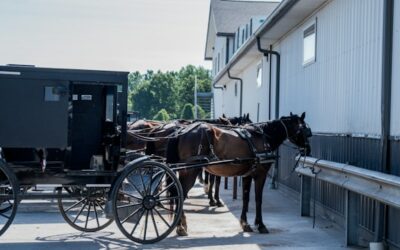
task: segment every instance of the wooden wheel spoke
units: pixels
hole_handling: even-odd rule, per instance
[[[142,204],[136,203],[134,204],[129,204],[117,206],[117,209],[125,208],[130,207],[141,205]]]
[[[142,191],[132,182],[131,181],[128,177],[127,179],[129,184],[135,188],[133,189],[137,189],[136,190],[143,198],[145,196],[143,192],[142,194]]]
[[[124,191],[120,190],[119,189],[119,193],[120,193],[127,196],[131,197],[138,200],[142,200],[142,198],[137,197]]]
[[[154,189],[153,195],[154,195],[156,191],[158,186],[159,186],[162,181],[162,180],[166,174],[166,172],[164,171],[161,177],[158,181],[156,186],[155,187],[155,191]]]
[[[85,228],[87,228],[89,218],[90,214],[91,206],[92,204],[89,200],[89,205],[88,212],[86,218]]]
[[[140,175],[141,182],[143,186],[144,194],[147,194],[147,189],[144,182],[143,176],[140,172],[139,176]]]
[[[144,208],[140,207],[137,209],[129,215],[122,221],[121,220],[121,224],[123,224],[129,219],[142,209]]]
[[[146,214],[145,221],[144,236],[144,240],[146,240],[147,233],[147,229],[148,219],[149,212],[147,209]]]
[[[134,235],[133,234],[137,227],[139,225],[145,211],[146,210],[142,209],[143,210],[140,216],[138,221],[135,225],[130,234],[130,235]]]
[[[156,222],[155,222],[153,210],[151,210],[151,216],[153,223],[153,224],[157,237],[159,237],[159,234],[158,229],[156,225]]]
[[[84,209],[87,205],[88,202],[86,201],[84,205],[82,207],[77,215],[74,220],[73,223],[77,223],[76,222],[78,218],[81,214]]]
[[[162,201],[173,200],[180,199],[180,197],[179,196],[175,196],[173,197],[169,197],[158,199],[157,201],[161,202]]]
[[[169,189],[171,187],[176,184],[173,182],[171,183],[161,191],[157,194],[153,196],[159,196]]]
[[[158,210],[154,208],[154,210],[162,220],[168,227],[172,227],[171,226],[164,218]]]
[[[172,210],[167,208],[161,204],[157,204],[157,207],[161,208],[167,211],[172,213],[176,214],[178,213]]]
[[[99,227],[100,227],[99,218],[98,220],[98,215],[96,207],[96,203],[98,202],[94,201],[93,204],[94,211],[96,219],[97,225]]]
[[[10,219],[10,217],[2,213],[0,213],[0,217],[1,216],[7,219]]]
[[[65,208],[65,212],[67,212],[81,203],[86,199],[83,199],[75,203],[66,209]]]

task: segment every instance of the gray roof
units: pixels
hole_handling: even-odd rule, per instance
[[[206,42],[205,58],[209,60],[212,53],[212,48],[214,45],[216,34],[233,34],[237,29],[240,26],[248,23],[251,17],[269,16],[272,11],[278,6],[279,2],[273,1],[250,1],[228,0],[211,0]]]
[[[278,2],[264,1],[252,1],[218,0],[211,0],[211,9],[212,13],[215,23],[217,33],[234,33],[239,26],[248,23],[250,18],[256,16],[263,16],[267,17],[276,7],[279,3]]]

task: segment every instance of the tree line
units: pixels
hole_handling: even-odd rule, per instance
[[[129,74],[128,79],[129,96],[128,105],[130,110],[139,112],[141,118],[159,120],[182,119],[194,119],[194,96],[195,76],[197,76],[197,92],[207,92],[211,91],[211,78],[209,70],[202,67],[197,67],[189,65],[182,68],[178,71],[169,71],[165,72],[159,71],[155,72],[150,70],[143,74],[137,71]],[[208,114],[198,106],[198,118],[205,118]]]

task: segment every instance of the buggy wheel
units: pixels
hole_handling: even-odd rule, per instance
[[[123,234],[128,238],[135,242],[146,244],[158,242],[168,236],[174,229],[181,218],[183,206],[183,193],[182,188],[178,179],[173,171],[163,164],[152,161],[147,161],[129,166],[122,172],[113,187],[111,197],[114,216],[117,225]]]
[[[79,231],[88,232],[95,232],[103,229],[110,225],[114,220],[107,218],[105,208],[108,192],[109,194],[109,188],[100,188],[78,187],[65,187],[58,189],[58,194],[71,194],[71,196],[81,196],[78,198],[58,198],[58,206],[62,216],[68,224]]]
[[[0,235],[2,235],[8,228],[11,224],[15,216],[17,210],[18,200],[18,191],[19,189],[17,179],[15,175],[12,171],[3,160],[0,159]]]

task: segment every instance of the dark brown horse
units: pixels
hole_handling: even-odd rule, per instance
[[[304,148],[304,153],[309,153],[311,149],[308,142],[311,132],[304,121],[305,113],[300,116],[292,115],[271,122],[245,126],[244,128],[251,136],[249,140],[242,139],[235,131],[221,128],[208,124],[201,124],[195,129],[184,135],[169,141],[167,155],[167,162],[172,163],[183,162],[190,163],[195,161],[202,156],[209,158],[210,161],[219,160],[243,158],[253,158],[258,153],[276,150],[286,139],[299,147]],[[243,206],[240,223],[244,231],[253,231],[247,221],[247,215],[249,199],[249,194],[252,178],[255,182],[256,204],[256,212],[255,223],[260,233],[269,233],[262,219],[262,194],[267,175],[272,163],[258,164],[255,162],[244,162],[242,163],[233,163],[222,165],[210,165],[205,169],[210,173],[220,176],[243,176]],[[183,190],[185,200],[189,191],[193,186],[200,169],[191,169],[179,171],[179,177]],[[185,214],[183,215],[180,222],[177,227],[177,231],[178,235],[187,235],[187,226]]]
[[[217,176],[209,173],[205,170],[205,191],[208,196],[209,201],[209,205],[212,206],[222,207],[223,205],[220,199],[219,193],[221,180],[221,176]],[[228,118],[227,118],[224,113],[222,117],[228,120],[230,124],[231,125],[236,126],[240,126],[253,123],[250,119],[249,117],[249,113],[248,113],[243,116]],[[213,195],[213,189],[215,183],[215,189]]]

